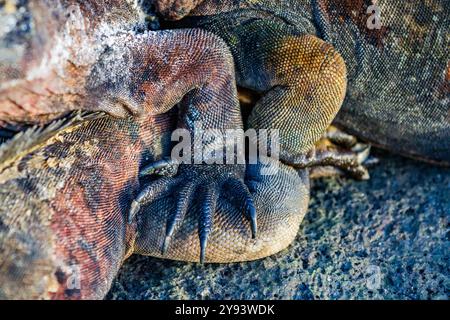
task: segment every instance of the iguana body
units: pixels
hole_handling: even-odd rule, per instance
[[[270,0],[256,0],[229,1],[211,0],[171,1],[161,0],[155,2],[163,16],[177,21],[167,26],[201,27],[222,37],[230,47],[235,60],[238,85],[264,93],[263,99],[269,99],[271,92],[282,86],[291,86],[309,71],[294,68],[300,56],[297,49],[305,47],[301,40],[306,34],[316,36],[331,44],[343,58],[348,72],[348,83],[345,101],[334,123],[360,138],[397,153],[438,163],[450,164],[450,45],[449,41],[450,9],[448,1],[392,1]],[[293,100],[271,101],[281,109],[280,114],[288,108],[283,103],[294,105]],[[323,90],[321,100],[333,99],[337,94],[331,90]],[[379,27],[375,28],[375,9],[369,9],[373,3],[380,12]],[[267,83],[266,79],[278,79],[274,82]]]
[[[207,262],[239,261],[260,258],[286,247],[292,239],[305,212],[309,192],[306,166],[312,161],[308,153],[338,111],[346,90],[346,66],[334,48],[314,35],[316,31],[306,32],[311,21],[297,31],[281,21],[264,30],[266,23],[258,10],[256,20],[240,19],[243,29],[236,41],[246,38],[254,45],[253,35],[259,34],[270,45],[258,51],[249,46],[233,47],[233,38],[221,34],[234,54],[238,84],[263,93],[270,90],[254,109],[246,126],[253,128],[277,128],[281,130],[282,162],[278,175],[261,176],[258,166],[180,166],[178,176],[151,181],[147,178],[137,179],[141,167],[169,153],[160,138],[177,127],[186,127],[193,132],[192,120],[202,120],[211,128],[242,128],[236,94],[233,64],[226,45],[218,37],[202,31],[186,31],[134,34],[132,21],[124,32],[114,29],[98,47],[90,42],[99,51],[75,69],[82,74],[54,80],[64,90],[75,90],[78,101],[62,100],[57,92],[37,101],[24,97],[22,102],[11,98],[18,92],[30,91],[27,83],[14,82],[3,93],[0,108],[5,122],[42,122],[73,109],[102,110],[117,115],[124,115],[124,111],[143,114],[141,118],[133,120],[116,120],[104,118],[78,123],[35,137],[39,143],[22,144],[19,137],[2,148],[7,160],[3,162],[1,187],[3,208],[0,234],[1,256],[7,257],[1,265],[2,295],[6,297],[99,298],[104,295],[122,260],[133,252],[189,261],[198,261],[200,251]],[[70,5],[81,8],[80,13],[93,21],[92,32],[101,31],[102,22],[113,25],[125,10],[117,3],[104,12],[93,1],[89,7],[68,0],[62,4],[62,13]],[[198,9],[201,14],[218,13],[218,22],[201,19],[211,31],[227,22],[222,12],[239,8],[230,3],[228,9],[215,2],[204,2]],[[251,219],[245,215],[249,207],[246,186],[250,186],[251,198],[258,214],[258,235],[252,240]],[[67,282],[72,264],[81,266],[81,290],[70,290]],[[161,253],[171,219],[178,212],[185,214],[172,235],[167,252]],[[126,221],[134,199],[142,199],[141,209],[129,225]],[[155,116],[169,110],[181,99],[180,117],[170,114]],[[239,53],[239,48],[248,49],[260,60]],[[17,293],[17,283],[27,284],[29,290]],[[233,35],[239,24],[229,23]],[[255,65],[255,70],[239,67]],[[288,13],[281,4],[279,12]],[[257,29],[249,33],[245,26]],[[71,35],[76,39],[80,28]]]

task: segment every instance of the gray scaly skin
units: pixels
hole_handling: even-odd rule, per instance
[[[440,164],[450,165],[450,41],[448,36],[450,21],[450,3],[444,0],[420,1],[382,0],[378,1],[290,0],[240,0],[236,1],[204,0],[181,1],[177,0],[156,0],[155,4],[165,19],[179,20],[165,27],[199,27],[217,34],[227,42],[234,56],[238,85],[262,93],[261,104],[276,103],[280,118],[285,109],[297,107],[290,96],[278,101],[271,97],[280,86],[287,85],[289,91],[295,91],[292,85],[299,82],[307,70],[296,68],[297,50],[305,45],[301,39],[308,35],[322,39],[332,46],[343,57],[347,70],[348,83],[345,101],[334,122],[338,126],[359,138],[396,153]],[[381,17],[379,28],[372,28],[375,17],[369,7],[375,2]],[[258,112],[254,117],[265,125],[270,124],[266,114]],[[319,93],[329,99],[336,95],[331,89]],[[284,64],[279,61],[284,53],[290,62]],[[289,46],[285,44],[285,40],[293,37],[299,40],[291,41]],[[273,60],[278,56],[278,69],[273,67]],[[274,108],[263,106],[259,109],[270,110]],[[290,55],[283,51],[290,50]]]
[[[219,37],[198,29],[154,32],[140,31],[137,9],[120,0],[106,8],[95,2],[62,1],[54,7],[45,2],[35,1],[25,8],[31,17],[30,30],[23,35],[5,36],[2,41],[13,41],[4,48],[9,54],[1,64],[0,111],[1,126],[6,129],[37,124],[30,129],[21,131],[0,146],[0,297],[5,298],[29,298],[74,299],[103,298],[121,264],[130,254],[137,253],[186,261],[225,262],[258,259],[283,249],[293,240],[306,210],[309,196],[308,166],[317,159],[305,153],[301,169],[279,163],[279,171],[272,175],[261,175],[262,162],[252,165],[180,165],[176,176],[156,179],[139,172],[145,172],[170,154],[169,134],[176,128],[185,128],[194,133],[193,123],[200,120],[207,129],[223,130],[243,127],[236,90],[232,57],[227,47]],[[314,49],[308,57],[317,63],[324,62],[325,69],[340,74],[334,85],[340,93],[345,85],[345,70],[338,55],[320,41],[314,41]],[[319,138],[342,103],[338,98],[326,104],[327,108],[317,124],[307,123],[299,134],[307,136],[309,145]],[[323,78],[305,79],[307,85]],[[78,109],[85,110],[71,115],[66,112]],[[91,111],[106,111],[113,117]],[[345,166],[354,166],[351,156]],[[22,19],[20,10],[11,13]],[[132,114],[132,118],[117,118]],[[35,34],[42,35],[36,42]]]

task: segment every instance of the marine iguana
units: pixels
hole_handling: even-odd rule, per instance
[[[309,60],[340,76],[328,83],[339,95],[331,101],[321,101],[314,113],[320,121],[305,124],[303,132],[305,136],[304,153],[282,137],[282,143],[299,157],[297,168],[277,162],[279,170],[270,176],[260,174],[264,163],[223,165],[217,164],[199,165],[179,164],[176,176],[157,178],[148,177],[149,172],[160,172],[161,159],[170,154],[170,133],[177,128],[184,128],[193,133],[199,120],[206,129],[224,130],[243,127],[235,82],[233,61],[227,45],[212,33],[197,29],[152,32],[139,30],[139,13],[130,3],[117,1],[106,7],[95,1],[73,1],[47,2],[28,2],[17,10],[8,8],[17,19],[16,24],[24,23],[30,29],[24,34],[7,35],[1,39],[10,43],[2,48],[6,53],[1,64],[0,117],[4,129],[35,125],[16,134],[0,146],[0,258],[0,295],[4,298],[100,298],[105,295],[122,261],[133,252],[187,261],[224,262],[251,260],[267,256],[284,248],[293,240],[306,210],[309,196],[309,166],[323,163],[336,165],[363,176],[366,172],[358,160],[363,153],[337,154],[324,149],[309,153],[314,142],[320,138],[341,105],[345,89],[345,68],[338,54],[322,41],[316,41],[314,50],[308,53]],[[303,81],[313,87],[324,80],[319,74]],[[267,158],[265,164],[279,160]],[[300,118],[288,112],[287,117]],[[71,110],[84,110],[67,115]],[[289,129],[280,123],[281,130]]]
[[[205,29],[220,36],[230,47],[234,58],[238,85],[259,93],[260,99],[251,119],[252,126],[269,116],[283,118],[283,112],[294,109],[299,112],[306,112],[299,101],[307,88],[301,85],[301,79],[311,71],[301,66],[301,52],[313,47],[320,38],[341,55],[346,64],[348,83],[345,100],[334,122],[339,127],[361,139],[399,154],[446,165],[450,164],[450,45],[448,36],[450,21],[450,3],[444,0],[421,1],[381,0],[377,1],[365,0],[224,0],[154,0],[155,6],[165,19],[174,21],[162,25],[166,28],[193,27]],[[323,88],[318,99],[334,99],[337,93]],[[278,106],[276,114],[269,106]]]

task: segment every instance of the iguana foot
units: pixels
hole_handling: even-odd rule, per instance
[[[369,173],[364,163],[368,157],[370,150],[370,145],[357,144],[349,151],[341,149],[322,150],[315,148],[302,159],[297,162],[294,166],[301,168],[310,167],[310,177],[314,178],[347,175],[358,180],[368,180],[370,177]]]
[[[310,151],[304,154],[288,156],[283,159],[285,163],[299,169],[310,168],[310,178],[328,177],[333,176],[348,175],[357,180],[365,180],[369,179],[369,174],[365,165],[368,160],[370,152],[370,145],[364,144],[357,141],[356,138],[332,126],[330,126],[326,131],[321,138]]]
[[[244,216],[250,223],[252,238],[256,238],[257,228],[257,218],[252,196],[243,179],[245,167],[241,165],[180,165],[177,176],[173,176],[178,168],[178,162],[170,160],[161,160],[144,168],[140,175],[156,174],[163,175],[160,179],[152,182],[141,191],[132,203],[129,216],[129,222],[132,221],[142,206],[159,198],[173,194],[176,203],[174,212],[168,215],[164,240],[161,249],[161,255],[166,255],[173,237],[185,219],[188,210],[194,203],[201,202],[200,213],[198,220],[198,234],[200,242],[200,262],[204,263],[208,238],[214,227],[214,217],[219,196],[226,190],[233,190],[233,198],[237,200],[237,206]]]
[[[162,177],[152,182],[158,187],[148,187],[157,190],[162,190],[160,186],[170,185],[170,190],[155,197],[156,192],[146,201],[136,201],[134,212],[140,207],[135,219],[137,227],[137,238],[133,247],[135,253],[182,261],[214,263],[226,263],[259,259],[275,253],[287,247],[297,236],[299,226],[306,212],[309,199],[309,183],[308,170],[297,170],[274,159],[259,159],[258,164],[236,165],[219,165],[215,164],[199,165],[181,164],[175,177]]]
[[[303,156],[288,160],[293,162],[295,167],[302,168],[310,167],[310,177],[314,178],[336,176],[347,175],[359,180],[365,180],[369,179],[369,174],[366,166],[375,160],[369,157],[370,151],[370,145],[358,142],[355,137],[344,132],[331,125],[323,135],[322,139],[318,141],[310,152]]]

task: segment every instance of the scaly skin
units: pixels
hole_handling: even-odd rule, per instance
[[[259,171],[263,165],[180,165],[177,176],[154,180],[138,175],[142,167],[171,153],[166,136],[176,128],[187,128],[192,134],[194,121],[201,121],[205,129],[243,129],[237,96],[232,58],[227,46],[215,35],[199,30],[133,33],[132,23],[124,26],[108,16],[109,11],[117,19],[130,11],[117,2],[105,11],[93,1],[90,5],[67,1],[59,7],[54,29],[36,45],[31,38],[28,48],[33,52],[42,49],[41,55],[31,56],[30,66],[22,62],[28,55],[13,57],[18,61],[0,65],[3,69],[0,96],[0,113],[4,126],[26,123],[49,123],[43,129],[35,128],[20,133],[0,146],[0,197],[2,205],[0,215],[0,295],[4,298],[100,298],[104,296],[122,261],[133,252],[187,261],[225,262],[257,259],[274,253],[286,247],[294,238],[307,207],[309,192],[308,169],[295,169],[278,162],[280,169],[275,175],[264,175]],[[325,70],[338,71],[341,77],[336,79],[337,91],[344,92],[345,71],[330,47],[315,39],[304,39],[313,44],[313,53],[304,52],[305,60],[300,59],[299,66],[310,60],[325,66]],[[318,138],[339,108],[341,101],[335,99],[316,112],[327,111],[316,126],[304,127],[300,134],[308,138],[308,144],[313,143],[309,130]],[[133,113],[134,119],[117,119],[101,114],[82,114],[82,119],[67,117],[66,112],[75,109],[104,111],[117,116]],[[167,228],[174,214],[182,213],[165,252],[161,251],[167,237]],[[31,2],[33,20],[48,7],[46,2]],[[63,22],[73,13],[81,22],[90,21],[92,28]],[[130,210],[136,199],[141,200],[139,212],[128,221]],[[304,85],[316,86],[322,79],[319,74],[314,79],[302,79]],[[61,57],[54,47],[63,38],[62,50],[70,55]],[[76,53],[84,47],[93,49],[77,61]],[[104,21],[111,26],[120,25],[105,33]],[[179,113],[170,113],[177,101]],[[285,145],[294,148],[287,138]],[[64,71],[69,64],[71,72]]]
[[[131,223],[127,222],[130,205],[134,196],[141,188],[138,176],[140,166],[161,158],[170,152],[170,134],[175,126],[177,116],[173,113],[138,120],[115,120],[103,115],[90,120],[74,122],[59,129],[52,128],[50,136],[40,141],[44,133],[29,132],[17,137],[2,146],[1,153],[8,154],[8,148],[14,148],[13,156],[3,160],[0,170],[1,223],[0,228],[0,297],[10,299],[99,299],[105,295],[123,260],[131,254],[136,253],[186,261],[199,261],[198,223],[202,210],[202,202],[193,203],[182,224],[173,237],[168,252],[162,256],[161,249],[164,239],[166,221],[173,210],[177,198],[169,195],[152,198]],[[255,207],[258,213],[258,237],[252,240],[249,223],[242,212],[236,184],[225,187],[214,213],[214,221],[206,253],[206,261],[223,262],[250,260],[269,255],[286,247],[294,238],[307,207],[309,195],[308,170],[298,170],[280,164],[280,171],[275,175],[264,176],[260,174],[261,165],[250,165],[245,178],[251,190]],[[222,171],[229,173],[230,168],[215,168],[214,179],[222,179]],[[194,181],[210,184],[210,171],[203,179],[196,175]],[[70,287],[78,280],[80,287]],[[162,180],[156,180],[149,184],[154,185]],[[239,179],[239,171],[234,176]]]
[[[376,1],[381,13],[381,29],[368,29],[367,22],[374,18],[366,11],[373,1],[295,0],[199,0],[155,0],[157,7],[162,15],[168,19],[179,20],[166,27],[201,27],[222,37],[230,47],[235,60],[238,85],[265,94],[259,104],[268,106],[255,110],[254,117],[259,119],[257,125],[268,126],[279,122],[259,109],[274,110],[274,106],[280,107],[275,117],[286,118],[281,114],[290,107],[296,107],[302,95],[297,93],[294,98],[280,97],[274,100],[272,92],[280,89],[296,91],[293,87],[303,78],[316,72],[299,68],[298,61],[304,56],[298,52],[306,49],[302,39],[318,37],[333,46],[344,59],[348,72],[348,85],[345,102],[335,120],[335,124],[362,139],[397,153],[441,164],[450,164],[450,59],[450,47],[448,31],[450,9],[448,1],[442,0],[408,2],[388,0]],[[340,96],[341,92],[326,87],[314,100],[330,101]],[[313,101],[309,106],[317,108]],[[297,139],[293,131],[291,139]]]
[[[424,46],[430,52],[416,61],[419,44],[414,44],[412,36],[405,41],[396,41],[401,30],[397,2],[390,2],[392,31],[384,29],[366,34],[361,21],[351,16],[351,11],[364,12],[363,2],[346,2],[340,7],[333,1],[295,1],[288,11],[283,2],[241,2],[242,8],[252,6],[258,10],[235,10],[235,1],[205,1],[192,14],[213,16],[187,22],[218,33],[229,45],[235,58],[237,82],[242,86],[265,94],[253,111],[246,126],[253,128],[276,128],[281,130],[282,161],[302,168],[297,170],[282,164],[278,175],[266,176],[259,174],[258,166],[181,166],[176,177],[153,180],[138,177],[141,167],[170,153],[167,135],[176,127],[186,127],[192,131],[191,120],[202,120],[207,126],[221,129],[241,127],[230,54],[222,41],[208,33],[193,31],[136,34],[132,31],[137,19],[125,2],[113,2],[107,11],[100,5],[85,6],[73,1],[63,1],[61,12],[74,4],[73,21],[67,25],[64,14],[47,19],[50,25],[38,31],[42,41],[30,44],[32,55],[12,55],[16,63],[1,64],[0,115],[4,126],[24,122],[43,123],[73,109],[102,110],[118,116],[142,113],[142,118],[119,120],[106,117],[51,126],[45,131],[27,131],[1,147],[0,194],[2,206],[0,217],[1,296],[7,298],[102,298],[122,261],[133,252],[188,261],[198,261],[202,243],[207,239],[209,246],[203,247],[204,261],[223,262],[256,259],[279,251],[291,242],[306,210],[309,188],[306,167],[316,160],[308,152],[338,110],[345,92],[345,66],[338,52],[342,54],[349,70],[348,101],[339,120],[367,139],[410,155],[423,156],[436,161],[448,161],[448,53],[438,44]],[[427,34],[427,21],[410,21],[410,34],[423,41],[442,41],[439,22],[433,25],[432,39]],[[181,17],[201,2],[197,0],[183,9],[184,2],[161,1],[161,10],[173,18]],[[161,253],[173,213],[185,215],[172,235],[166,254]],[[257,237],[252,239],[251,224],[245,214],[249,206],[248,192],[258,215]],[[129,224],[127,220],[135,195],[144,195],[140,209]],[[80,267],[80,289],[70,289],[72,265]],[[59,43],[53,36],[61,33],[73,40],[59,51],[49,50]],[[50,15],[44,2],[32,2],[32,9],[43,16]],[[181,99],[181,121],[172,113],[162,115]],[[443,4],[436,0],[430,7],[440,22]],[[426,84],[437,89],[432,95],[428,89],[417,95],[416,90]],[[101,21],[120,25],[106,33]],[[76,60],[82,48],[93,48],[90,53]],[[393,82],[402,88],[385,93],[382,84],[391,89]],[[416,102],[417,111],[404,108],[410,100]],[[422,74],[418,64],[427,62],[432,62]],[[158,197],[143,193],[148,188],[158,191]],[[370,99],[361,99],[371,84]],[[395,117],[403,117],[402,126],[396,126]],[[90,21],[90,28],[74,22]],[[403,62],[404,72],[393,72]],[[421,2],[419,12],[427,12]],[[69,53],[61,59],[60,52]]]

